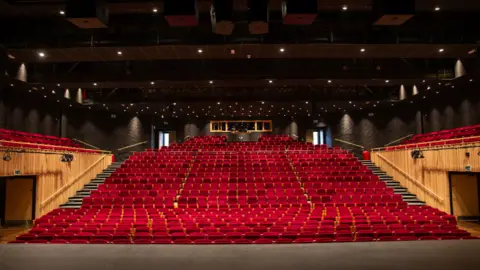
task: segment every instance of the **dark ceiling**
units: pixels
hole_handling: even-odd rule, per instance
[[[89,103],[83,106],[125,110],[122,104],[137,103],[152,107],[171,106],[172,102],[193,106],[197,102],[214,105],[217,101],[254,103],[261,101],[320,104],[334,103],[341,107],[343,102],[383,102],[387,104],[398,99],[398,90],[401,84],[411,89],[415,84],[422,93],[428,86],[445,87],[455,80],[454,65],[460,58],[470,80],[476,76],[477,64],[475,50],[480,39],[480,0],[416,0],[416,15],[401,26],[375,26],[376,15],[372,12],[372,0],[319,0],[318,16],[312,25],[283,25],[280,0],[270,0],[269,34],[253,35],[248,32],[248,12],[246,0],[235,0],[233,19],[235,26],[232,36],[224,36],[213,33],[209,13],[211,1],[199,0],[199,27],[170,27],[164,18],[162,1],[107,1],[110,13],[107,29],[79,29],[59,13],[65,9],[65,0],[0,0],[0,43],[7,48],[12,60],[7,71],[10,76],[19,78],[20,69],[30,85],[21,84],[26,89],[33,87],[40,91],[56,90],[55,98],[67,89],[84,89]],[[343,4],[348,6],[348,11],[342,11]],[[434,10],[436,6],[442,7],[438,12]]]

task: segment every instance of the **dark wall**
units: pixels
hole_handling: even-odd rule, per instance
[[[120,148],[148,140],[147,144],[128,149],[128,151],[137,151],[150,147],[152,125],[152,121],[151,117],[145,116],[139,116],[120,114],[116,114],[113,118],[111,113],[100,111],[94,111],[82,109],[74,109],[66,112],[65,116],[67,124],[66,131],[68,137],[78,139],[103,149],[115,152]]]
[[[424,131],[429,132],[460,127],[465,126],[479,124],[480,122],[480,95],[478,85],[471,84],[472,86],[461,89],[447,91],[433,101],[435,102],[426,103],[423,110]]]
[[[61,106],[52,100],[42,98],[38,95],[31,94],[27,92],[15,92],[14,89],[6,88],[3,98],[0,110],[1,114],[3,110],[2,120],[0,121],[0,125],[7,129],[17,130],[26,132],[37,133],[48,135],[59,136]]]
[[[420,111],[413,107],[406,107],[404,108],[398,108],[391,110],[378,110],[370,112],[374,115],[369,116],[369,114],[354,113],[331,116],[327,119],[327,125],[330,127],[333,139],[333,145],[336,145],[349,148],[350,146],[334,140],[338,139],[364,146],[365,148],[369,149],[382,146],[411,133],[421,133]]]

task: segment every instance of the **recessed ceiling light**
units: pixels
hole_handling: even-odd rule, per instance
[[[59,11],[60,15],[65,15],[65,12],[62,10]]]
[[[48,96],[44,95],[44,99],[45,98]]]
[[[326,82],[330,83],[333,81],[329,80]]]
[[[55,90],[52,90],[52,94],[55,94]]]
[[[150,84],[153,85],[156,83],[152,81]]]
[[[427,80],[423,80],[423,83],[427,82],[425,81]]]
[[[153,13],[157,13],[158,12],[157,8],[153,8],[152,12],[153,10]]]
[[[123,54],[122,51],[117,51],[117,55],[122,55]]]
[[[97,83],[93,83],[93,86],[97,86]]]
[[[60,87],[60,84],[57,84],[58,87]]]
[[[280,52],[284,52],[286,50],[284,48],[280,48],[279,50]]]
[[[385,80],[386,84],[387,83],[391,82],[389,80]]]
[[[220,105],[220,102],[217,102],[217,105]]]
[[[440,7],[438,6],[437,6],[433,9],[436,11],[440,11]]]
[[[198,49],[197,52],[201,54],[202,52],[203,54],[203,50],[202,49]]]
[[[445,49],[441,48],[437,51],[441,53],[445,51],[443,50]]]
[[[471,82],[474,80],[472,79],[468,80]]]
[[[307,101],[304,103],[309,104],[309,102]]]
[[[13,85],[15,84],[10,84],[11,87],[15,86]]]
[[[349,104],[352,104],[351,100],[350,102],[349,100]]]
[[[437,91],[436,94],[439,94],[439,91]]]
[[[347,5],[343,5],[342,8],[343,12],[344,11],[348,10],[348,6]]]
[[[211,80],[208,82],[211,84],[213,84],[213,81]]]
[[[427,90],[430,90],[432,88],[429,86],[428,85]]]
[[[361,48],[360,51],[361,52],[365,52],[365,48]]]
[[[423,96],[423,99],[427,98],[425,97],[427,96]]]
[[[452,84],[452,88],[455,88],[454,84],[453,86]]]
[[[43,58],[44,56],[45,58],[45,53],[44,52],[40,52],[39,51],[38,56]]]
[[[269,80],[269,83],[273,83],[273,81],[271,80]]]

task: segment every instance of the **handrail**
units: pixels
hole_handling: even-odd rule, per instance
[[[74,151],[78,151],[85,150],[85,148],[77,147],[63,146],[59,145],[45,144],[35,143],[18,141],[4,140],[0,140],[0,143],[5,142],[5,143],[24,144],[35,146],[57,147],[65,148],[57,151],[70,151],[68,150]],[[106,153],[110,153],[110,151],[102,150],[98,150],[99,152]],[[3,146],[6,147],[16,147],[14,146]],[[18,147],[16,148],[20,148],[22,147]],[[1,143],[0,145],[1,147]]]
[[[443,199],[441,198],[434,192],[414,178],[404,171],[394,164],[389,160],[382,155],[378,153],[374,154],[376,155],[386,162],[396,170],[400,172],[402,174],[409,180],[422,189],[428,193],[432,196],[438,201],[442,203],[443,201]]]
[[[126,149],[134,147],[140,145],[148,143],[148,141],[144,141],[142,142],[141,142],[130,145],[117,149],[117,151],[122,151]]]
[[[42,207],[48,203],[56,197],[62,192],[73,184],[78,181],[78,179],[84,175],[101,161],[108,155],[104,155],[96,161],[85,170],[74,178],[74,179],[63,186],[53,194],[46,199],[41,203],[41,207]]]
[[[355,144],[350,142],[338,139],[333,139],[336,141],[344,143],[350,145],[363,149],[365,149],[365,147],[360,145]]]
[[[389,143],[384,145],[384,146],[388,146],[393,144],[399,141],[401,141],[405,139],[414,135],[415,134],[411,133],[405,136],[395,140]]]
[[[407,147],[412,146],[416,146],[416,148],[423,148],[421,147],[427,148],[432,147],[436,148],[444,146],[445,145],[430,145],[432,144],[442,142],[447,142],[459,140],[458,144],[470,143],[474,144],[476,143],[480,143],[480,137],[480,136],[472,136],[468,137],[456,138],[451,139],[432,141],[415,143],[405,144],[403,144],[395,147],[399,147],[400,146],[405,148],[399,149],[400,150],[413,149]],[[377,147],[379,148],[374,148],[370,150],[372,151],[384,151],[386,147]],[[478,137],[479,141],[477,142],[465,142],[465,139],[474,139]]]
[[[80,140],[75,138],[72,138],[72,140],[76,141],[83,144],[95,149],[101,149],[95,146]]]

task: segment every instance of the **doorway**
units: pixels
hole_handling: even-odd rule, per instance
[[[480,178],[480,174],[470,173],[450,173],[449,177],[450,193],[450,199],[451,213],[456,216],[460,219],[463,220],[480,221]]]
[[[36,178],[32,176],[23,176],[21,177],[8,177],[0,178],[0,222],[2,226],[14,226],[31,224],[35,218],[36,186]]]
[[[313,145],[321,145],[326,144],[327,127],[322,127],[321,128],[317,128],[317,129],[313,131],[313,142],[312,140]]]

